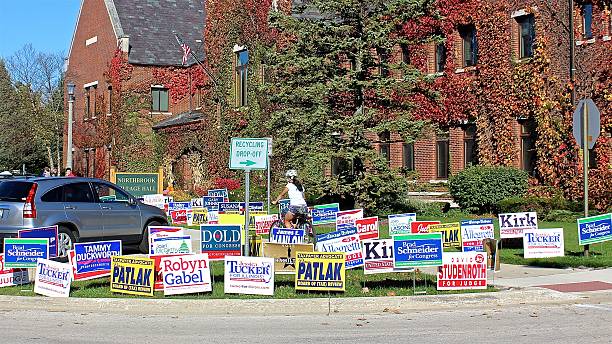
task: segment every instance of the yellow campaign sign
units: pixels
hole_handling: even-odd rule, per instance
[[[154,259],[146,258],[122,256],[111,256],[111,279],[110,288],[111,292],[123,293],[127,294],[147,296],[153,296],[154,286]]]
[[[208,222],[208,213],[207,209],[193,209],[192,214],[192,221],[191,225],[196,226],[202,224],[207,224]]]
[[[461,236],[460,223],[445,223],[441,224],[429,225],[428,229],[430,233],[441,232],[443,237],[443,248],[452,247],[456,247],[461,248]]]
[[[345,254],[332,252],[297,252],[296,256],[297,268],[296,266],[295,290],[332,291],[345,291],[346,284],[345,265]]]
[[[219,224],[242,225],[244,225],[245,221],[245,215],[237,214],[229,214],[219,214]],[[264,212],[249,212],[249,230],[255,230],[255,216],[268,215]]]

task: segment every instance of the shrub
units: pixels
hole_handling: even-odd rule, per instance
[[[524,171],[511,167],[500,167],[472,166],[460,172],[455,176],[451,177],[449,181],[449,190],[451,195],[458,204],[464,209],[476,210],[480,213],[487,212],[495,212],[499,202],[507,198],[523,196],[526,192],[528,187],[528,174]]]
[[[536,196],[518,197],[513,197],[503,200],[498,203],[498,207],[499,213],[504,213],[527,212],[532,211],[537,212],[539,220],[550,221],[564,221],[569,220],[574,221],[581,216],[581,204],[565,200],[563,197],[558,195],[553,197],[540,197]]]

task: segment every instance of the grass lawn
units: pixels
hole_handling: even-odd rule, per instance
[[[332,297],[400,296],[407,296],[414,295],[413,284],[413,273],[399,273],[364,275],[361,269],[346,270],[347,285],[345,293],[331,293]],[[223,280],[223,262],[217,261],[211,263],[214,279],[212,293],[189,294],[164,297],[163,292],[155,292],[155,298],[196,299],[258,299],[271,298],[267,296],[224,294]],[[70,297],[95,298],[142,298],[142,296],[110,293],[109,278],[100,278],[94,280],[73,282]],[[275,275],[275,292],[273,298],[282,299],[328,297],[327,292],[296,292],[294,288],[294,275]],[[436,291],[436,278],[432,275],[416,273],[416,293],[439,294],[474,292],[482,291]],[[0,288],[0,294],[5,295],[34,296],[32,283],[29,285]],[[366,293],[362,292],[364,285],[370,290]],[[489,287],[486,291],[496,291],[494,287]]]

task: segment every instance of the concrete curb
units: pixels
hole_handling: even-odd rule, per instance
[[[192,300],[172,299],[140,299],[112,298],[98,299],[76,298],[54,298],[11,296],[0,296],[0,310],[32,310],[54,312],[65,312],[154,315],[196,314],[207,315],[280,315],[327,314],[329,309],[333,313],[357,314],[389,313],[404,313],[412,311],[439,310],[450,310],[460,308],[476,308],[487,309],[528,304],[544,304],[575,303],[584,297],[579,295],[564,293],[538,288],[504,290],[499,292],[435,295],[400,297],[378,297],[332,298],[331,302],[326,298],[302,299],[255,299],[251,300],[237,299]]]

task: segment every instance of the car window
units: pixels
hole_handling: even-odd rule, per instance
[[[64,190],[63,186],[61,186],[53,189],[44,194],[41,198],[41,201],[46,202],[63,202],[63,196]]]
[[[95,202],[93,194],[90,187],[89,183],[83,182],[78,183],[73,183],[64,185],[63,190],[64,188],[64,202],[84,202],[91,203]]]
[[[128,202],[130,197],[124,192],[119,189],[108,184],[98,183],[94,183],[94,189],[96,190],[98,198],[101,203],[126,202]]]
[[[0,201],[7,201],[18,202],[25,201],[33,184],[32,182],[12,181],[3,181],[0,185]]]

